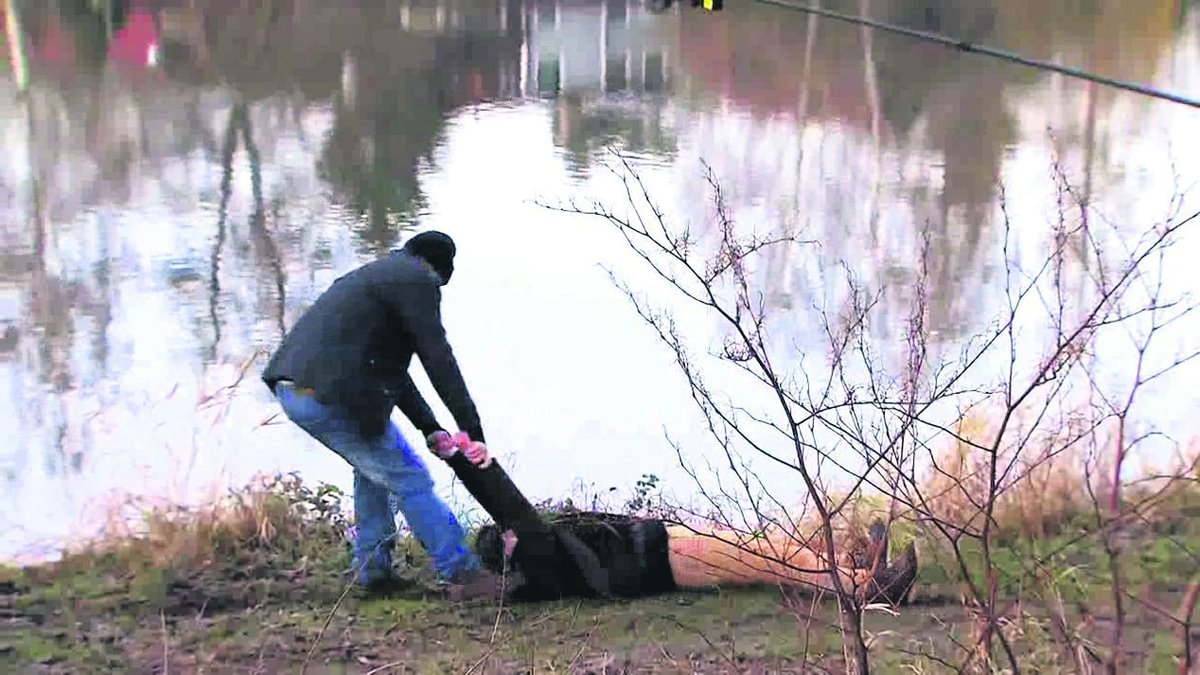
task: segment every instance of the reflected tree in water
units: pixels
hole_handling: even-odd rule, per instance
[[[260,297],[275,306],[260,313],[271,316],[276,330],[283,331],[288,257],[280,249],[281,242],[302,237],[302,232],[273,216],[263,182],[261,144],[269,151],[284,133],[305,139],[298,111],[316,101],[331,102],[333,127],[321,139],[316,162],[317,173],[357,218],[355,233],[364,248],[380,252],[392,247],[399,230],[412,222],[424,205],[417,172],[430,157],[450,111],[479,92],[462,92],[462,84],[482,69],[486,91],[490,70],[503,63],[516,64],[520,35],[501,39],[489,33],[438,35],[401,32],[394,3],[344,8],[313,7],[302,12],[289,3],[214,9],[202,2],[188,8],[162,12],[164,70],[174,79],[201,84],[220,80],[235,97],[223,138],[214,138],[202,116],[192,115],[196,128],[191,145],[202,144],[221,167],[217,224],[207,257],[207,277],[206,358],[215,359],[222,339],[224,305],[232,301],[230,262],[248,248],[253,253]],[[229,221],[235,171],[242,155],[248,162],[253,195],[246,248]],[[328,260],[329,250],[305,252]]]
[[[212,338],[205,355],[206,363],[216,363],[222,335],[221,304],[221,262],[229,232],[228,218],[234,172],[234,163],[239,142],[244,148],[250,173],[253,207],[249,219],[250,240],[255,257],[255,270],[262,270],[265,277],[256,286],[273,304],[274,324],[280,338],[284,334],[287,278],[282,255],[267,222],[267,213],[262,181],[262,158],[255,140],[249,107],[244,101],[237,101],[231,110],[221,151],[222,174],[216,231],[209,259],[208,309]]]
[[[46,471],[52,475],[61,474],[67,466],[80,467],[83,458],[79,448],[70,448],[67,440],[70,429],[65,395],[76,388],[71,358],[77,330],[73,306],[80,295],[81,284],[62,277],[55,242],[55,235],[46,204],[47,176],[44,164],[35,152],[29,158],[31,174],[31,212],[28,224],[32,251],[28,275],[24,280],[26,313],[21,332],[29,338],[30,345],[23,352],[25,363],[32,362],[38,383],[37,394],[28,399],[31,425],[51,433],[50,446],[55,452],[44,455]],[[28,112],[30,146],[32,150],[38,138],[38,126],[33,109],[29,105]]]
[[[367,30],[360,45],[346,50],[341,59],[343,65],[342,86],[334,97],[334,126],[320,155],[318,170],[361,220],[358,235],[367,249],[379,253],[391,248],[401,230],[414,225],[426,204],[419,177],[422,164],[430,161],[449,114],[459,106],[488,95],[487,88],[477,92],[478,83],[493,78],[485,75],[505,66],[515,70],[518,40],[489,33],[436,35],[408,34],[398,42],[393,31]]]
[[[229,218],[229,202],[233,195],[234,161],[240,143],[245,150],[247,167],[249,171],[253,205],[249,219],[251,248],[254,256],[253,268],[259,271],[256,287],[260,300],[272,305],[269,311],[257,309],[258,313],[271,313],[278,337],[282,337],[286,329],[287,275],[282,254],[269,225],[263,188],[263,158],[255,141],[250,108],[245,101],[237,101],[230,112],[221,150],[221,200],[217,208],[216,233],[209,258],[209,321],[212,339],[205,352],[205,363],[217,363],[222,334],[221,302],[222,298],[221,277],[221,263],[230,234]]]
[[[996,197],[1005,149],[1017,140],[1017,125],[1004,93],[1013,69],[1005,64],[982,59],[967,59],[938,45],[925,44],[894,36],[879,39],[882,54],[878,62],[883,116],[900,137],[910,137],[919,121],[925,123],[928,147],[943,159],[941,189],[935,196],[929,192],[931,178],[907,188],[917,209],[917,224],[930,239],[929,327],[948,336],[958,336],[965,328],[979,285],[967,280],[980,277],[980,254],[993,229],[992,206]],[[889,21],[914,28],[958,36],[973,42],[985,41],[997,23],[997,8],[989,3],[962,4],[944,0],[928,0],[918,3],[890,3],[895,10],[886,17]]]
[[[920,171],[895,186],[913,209],[910,241],[927,235],[931,240],[930,285],[937,297],[931,298],[929,327],[950,338],[964,321],[981,273],[979,254],[995,236],[995,204],[1006,149],[1018,140],[1018,122],[1007,96],[1016,88],[1045,82],[1047,74],[887,33],[872,32],[868,46],[860,29],[773,7],[744,7],[733,13],[682,12],[679,63],[687,83],[682,90],[691,102],[707,107],[715,96],[756,118],[756,138],[781,115],[802,121],[802,128],[850,132],[847,150],[858,146],[862,132],[869,132],[877,153],[881,142],[892,147],[884,175],[937,161],[940,171]],[[1022,52],[1036,57],[1058,59],[1106,74],[1141,81],[1152,81],[1161,58],[1180,28],[1178,0],[1127,3],[1111,0],[1058,3],[932,0],[825,0],[825,8]],[[1080,154],[1087,174],[1081,181],[1086,201],[1093,190],[1102,190],[1100,175],[1117,173],[1102,121],[1119,94],[1093,86],[1082,96],[1061,96],[1060,113],[1052,115],[1056,137]],[[825,195],[824,199],[797,201],[798,219],[833,218],[849,227],[859,220],[847,211],[831,217],[820,205],[829,201],[833,210],[858,208],[834,187],[820,188],[814,183],[809,188]],[[841,166],[836,182],[862,198],[868,179],[856,179],[854,166]],[[744,186],[753,196],[740,196],[729,182],[731,200],[751,200],[764,198],[762,186]],[[819,178],[822,171],[806,166],[795,172],[806,186]],[[778,260],[773,273],[790,279],[791,275]],[[852,239],[867,234],[847,229],[843,238]],[[883,233],[871,226],[871,238],[878,244]],[[820,22],[820,39],[812,40],[812,28]],[[770,165],[766,159],[756,158],[754,165]],[[836,249],[842,235],[826,247]],[[802,165],[820,160],[800,158]]]
[[[92,355],[102,371],[107,360],[107,328],[111,313],[107,271],[101,263],[92,279],[78,278],[60,254],[60,225],[70,219],[71,190],[61,185],[55,165],[59,152],[77,136],[78,126],[73,124],[68,95],[56,96],[54,91],[43,88],[31,68],[23,75],[25,84],[32,87],[17,103],[24,117],[25,157],[13,159],[26,164],[28,193],[23,196],[26,204],[20,241],[6,242],[4,279],[24,288],[21,300],[22,314],[5,334],[5,342],[11,342],[26,372],[32,371],[36,383],[23,402],[27,405],[22,416],[32,428],[21,433],[22,440],[38,435],[31,430],[42,430],[49,436],[43,457],[46,471],[53,475],[80,469],[87,448],[71,440],[77,430],[69,423],[81,384],[72,358],[80,328],[76,323],[81,314],[92,317]],[[20,20],[8,23],[21,29],[7,38],[25,55],[45,45],[40,39],[49,24],[73,37],[74,49],[67,52],[79,69],[95,68],[95,51],[102,53],[108,38],[88,21],[65,19],[51,12],[48,6],[21,7]],[[81,101],[89,101],[96,90],[83,86]],[[88,281],[99,284],[98,292],[90,292]],[[19,462],[26,454],[18,451]]]
[[[320,155],[319,172],[364,221],[358,233],[368,249],[380,254],[392,246],[401,228],[411,225],[423,204],[418,179],[419,161],[428,155],[443,125],[442,112],[439,108],[434,73],[411,67],[388,67],[395,62],[368,48],[351,52],[356,74],[355,97],[341,93],[336,97],[334,126]]]
[[[566,151],[566,158],[572,171],[581,175],[593,165],[598,152],[605,147],[615,144],[624,151],[638,155],[652,155],[659,158],[670,159],[676,155],[678,140],[666,123],[664,100],[643,100],[625,105],[618,103],[607,105],[590,95],[577,92],[566,92],[556,98],[552,126],[556,143]]]

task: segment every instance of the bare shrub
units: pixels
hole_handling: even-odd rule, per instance
[[[680,462],[699,487],[699,505],[672,504],[669,517],[771,566],[784,566],[836,601],[848,672],[867,673],[871,659],[862,617],[871,607],[856,575],[847,575],[840,562],[862,555],[864,523],[879,518],[897,538],[944,552],[970,621],[969,639],[957,642],[958,654],[923,653],[923,657],[964,670],[1022,670],[1023,660],[1071,664],[1080,670],[1097,661],[1113,673],[1125,666],[1121,654],[1124,620],[1121,533],[1124,524],[1171,491],[1130,499],[1125,470],[1137,447],[1152,435],[1135,436],[1128,426],[1139,389],[1196,356],[1191,352],[1169,359],[1150,359],[1152,339],[1195,309],[1186,298],[1166,298],[1162,276],[1168,249],[1200,216],[1172,216],[1132,236],[1114,226],[1106,234],[1095,218],[1068,219],[1070,208],[1086,209],[1056,167],[1062,213],[1043,260],[1029,269],[1011,258],[1011,225],[1003,191],[999,200],[1004,224],[1004,297],[986,329],[964,341],[956,354],[935,350],[928,339],[929,243],[925,238],[904,337],[902,373],[889,372],[867,327],[880,299],[845,266],[845,304],[818,311],[826,342],[823,354],[809,354],[772,340],[767,304],[752,275],[757,256],[775,246],[805,245],[800,235],[743,234],[733,221],[714,172],[705,170],[717,229],[706,239],[666,218],[629,162],[618,153],[612,169],[624,185],[628,214],[599,203],[544,206],[605,220],[676,297],[718,321],[725,334],[705,367],[669,312],[656,308],[609,272],[639,314],[673,355],[718,451],[719,463],[706,462],[708,475],[696,468],[702,455],[673,443]],[[1061,550],[1026,556],[1019,563],[1031,579],[1044,579],[1036,597],[1049,611],[1025,613],[1020,592],[1006,588],[1000,558],[1012,558],[1013,542],[1066,537],[1104,546],[1113,610],[1107,642],[1093,637],[1063,609],[1062,575],[1048,571]],[[1096,356],[1099,340],[1115,340],[1130,335],[1139,366],[1127,382],[1102,385]],[[713,390],[708,375],[732,367],[751,380],[768,405],[760,411]],[[767,488],[760,466],[797,478],[799,506]],[[1194,462],[1185,462],[1161,479],[1167,486],[1194,479]],[[773,534],[796,544],[773,549],[762,542]],[[800,369],[788,369],[788,356],[799,357]],[[796,545],[808,552],[797,564]]]

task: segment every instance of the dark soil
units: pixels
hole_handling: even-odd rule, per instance
[[[24,568],[0,567],[0,673],[545,673],[733,673],[842,672],[842,643],[834,600],[770,588],[675,592],[633,600],[579,600],[498,604],[494,602],[450,603],[432,588],[420,548],[410,541],[399,546],[397,571],[412,583],[385,597],[369,596],[347,585],[348,554],[342,521],[332,514],[326,492],[293,491],[246,497],[218,517],[190,516],[152,520],[156,537],[102,543],[53,564]],[[1113,615],[1106,554],[1098,546],[1061,538],[1011,542],[995,548],[996,586],[1005,612],[1000,624],[1027,672],[1072,672],[1072,653],[1107,654]],[[908,606],[868,608],[865,626],[874,672],[952,672],[970,650],[975,623],[947,552],[930,542],[918,541],[920,572]],[[1126,672],[1178,672],[1179,625],[1171,619],[1188,582],[1195,576],[1200,536],[1144,533],[1123,556]],[[1062,603],[1076,650],[1064,649],[1044,608]],[[964,552],[973,575],[980,572],[969,552]]]
[[[9,570],[0,583],[0,672],[41,673],[273,673],[306,671],[313,673],[516,673],[549,672],[610,673],[770,673],[840,671],[841,650],[832,603],[768,588],[671,593],[632,601],[562,601],[501,606],[490,601],[451,605],[414,574],[412,586],[380,598],[347,589],[343,574],[329,568],[247,566],[245,560],[185,573],[148,570],[121,575],[99,556],[87,564],[80,558],[62,566]],[[946,670],[924,654],[954,655],[956,641],[966,641],[972,621],[962,605],[926,586],[913,604],[895,611],[869,611],[866,622],[879,672],[896,672],[906,663],[922,662],[929,673]],[[1137,672],[1161,672],[1172,668],[1173,635],[1162,622],[1147,622],[1143,619],[1130,630],[1130,655],[1146,666]],[[1057,658],[1049,634],[1039,637],[1036,618],[1025,608],[1021,648],[1049,667]],[[1097,632],[1103,635],[1105,616],[1096,616]],[[1168,591],[1156,600],[1169,603]]]

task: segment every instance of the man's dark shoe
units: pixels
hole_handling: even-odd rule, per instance
[[[413,590],[417,586],[414,582],[390,573],[376,577],[365,583],[358,584],[359,595],[368,598],[385,597]]]

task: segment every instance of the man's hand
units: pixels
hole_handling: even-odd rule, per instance
[[[474,464],[482,468],[486,468],[490,465],[491,461],[485,444],[481,442],[468,442],[463,449],[464,455]]]
[[[426,439],[427,447],[441,459],[446,460],[461,450],[468,460],[484,469],[490,466],[491,461],[485,443],[472,441],[466,432],[459,432],[453,436],[444,430],[439,430],[429,435]]]

